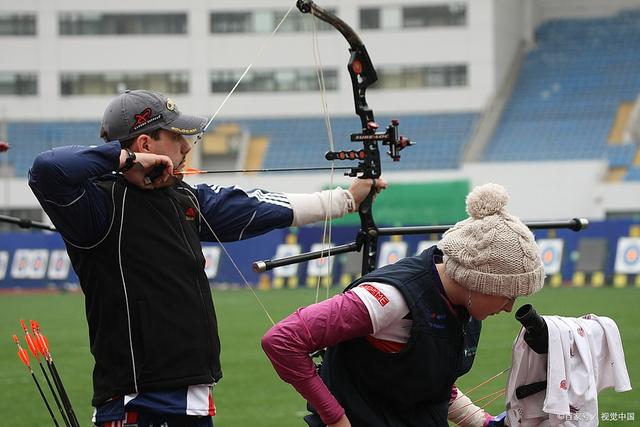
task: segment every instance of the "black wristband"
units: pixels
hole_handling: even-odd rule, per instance
[[[127,148],[123,149],[127,152],[127,157],[124,164],[119,170],[121,172],[125,172],[131,169],[134,165],[136,158],[136,156],[134,152]]]

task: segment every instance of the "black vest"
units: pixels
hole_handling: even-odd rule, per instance
[[[187,385],[212,383],[222,377],[219,359],[220,347],[215,313],[208,280],[204,272],[204,261],[198,231],[200,225],[196,195],[182,182],[170,188],[143,191],[122,181],[105,180],[98,183],[108,193],[112,203],[112,222],[103,240],[91,247],[80,248],[66,242],[69,255],[84,292],[91,351],[95,360],[93,375],[94,394],[92,404],[98,406],[111,397],[130,393],[168,389]]]
[[[463,322],[450,312],[440,293],[441,284],[432,258],[438,249],[434,246],[418,256],[403,259],[394,264],[379,269],[359,279],[350,285],[347,290],[363,282],[380,282],[392,285],[401,291],[408,305],[413,324],[408,341],[404,349],[397,353],[388,353],[377,350],[362,337],[342,343],[327,350],[321,369],[321,375],[325,383],[343,407],[353,427],[408,427],[447,426],[447,415],[452,386],[457,378],[470,370],[479,338],[481,323],[468,316]],[[309,425],[315,426],[323,425],[315,414],[306,418]]]

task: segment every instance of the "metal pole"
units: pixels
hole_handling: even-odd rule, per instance
[[[323,257],[336,255],[349,252],[359,252],[363,244],[357,241],[348,244],[337,246],[329,250],[309,252],[289,257],[271,260],[256,261],[252,264],[254,272],[264,272],[274,268],[303,262]],[[377,235],[408,235],[419,234],[442,233],[453,227],[453,225],[441,225],[437,226],[395,227],[384,227],[376,230]],[[588,227],[589,221],[583,218],[574,218],[570,220],[560,221],[550,221],[530,222],[524,224],[531,229],[569,229],[575,232],[582,230]]]

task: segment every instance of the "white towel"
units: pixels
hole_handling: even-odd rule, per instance
[[[619,392],[631,390],[631,386],[625,362],[622,344],[618,328],[614,321],[608,318],[590,314],[579,318],[573,318],[554,316],[543,316],[548,327],[549,347],[549,355],[538,355],[523,341],[524,329],[521,330],[513,346],[512,366],[507,387],[507,403],[508,425],[513,426],[598,426],[598,408],[597,395],[602,389],[613,387]],[[541,392],[521,400],[516,399],[515,391],[518,386],[547,379],[547,392]]]

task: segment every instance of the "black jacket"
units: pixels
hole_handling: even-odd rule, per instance
[[[93,406],[98,406],[108,399],[117,395],[216,382],[222,377],[219,358],[220,350],[216,316],[204,265],[198,230],[199,222],[196,197],[188,186],[181,184],[160,190],[143,191],[121,180],[101,181],[100,186],[111,195],[113,214],[109,230],[100,242],[90,247],[79,247],[67,242],[68,252],[86,297],[86,313],[88,321],[91,351],[95,359]]]
[[[465,314],[465,320],[460,320],[450,312],[441,295],[442,284],[435,268],[434,255],[442,255],[435,246],[418,256],[406,258],[368,274],[351,284],[347,290],[365,282],[382,282],[392,285],[401,291],[408,305],[412,322],[412,327],[408,341],[403,350],[397,353],[382,352],[370,345],[364,337],[341,343],[334,347],[327,349],[321,369],[322,378],[344,409],[353,427],[406,427],[447,426],[447,415],[452,386],[457,378],[470,370],[479,338],[481,323]],[[315,414],[305,419],[312,426],[324,425]]]

